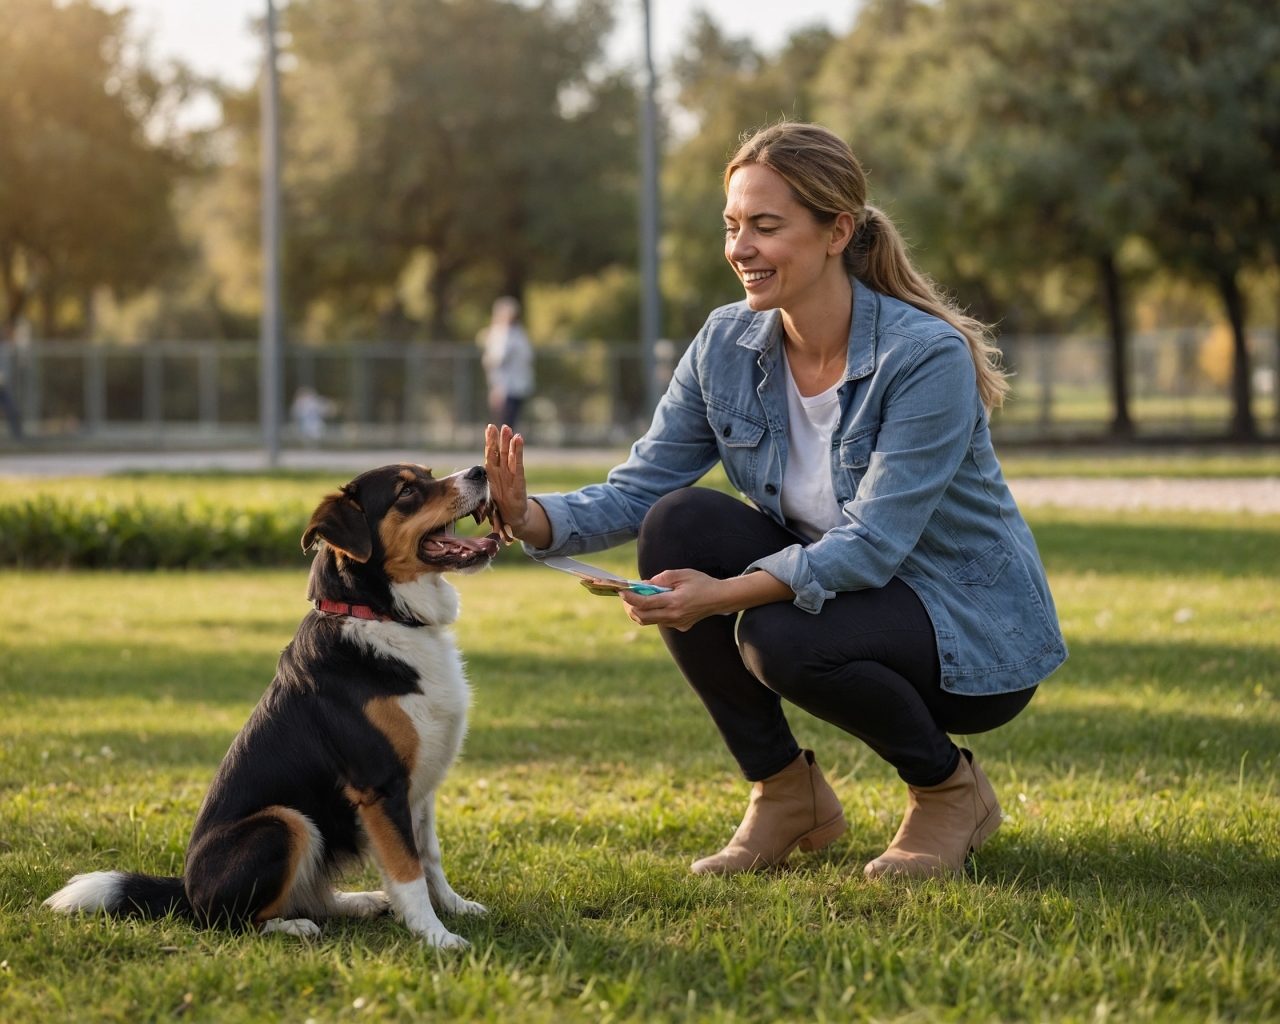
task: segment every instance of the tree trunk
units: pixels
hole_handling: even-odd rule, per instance
[[[47,341],[54,339],[57,329],[57,298],[55,289],[46,281],[40,289],[41,321],[41,339]]]
[[[1271,382],[1272,409],[1273,413],[1272,422],[1273,435],[1280,436],[1280,294],[1278,294],[1276,310],[1277,316],[1272,353],[1272,371]]]
[[[428,285],[432,305],[430,322],[428,326],[430,341],[450,341],[450,324],[452,281],[453,275],[451,269],[444,268],[438,259]]]
[[[1219,277],[1219,287],[1232,329],[1234,354],[1231,386],[1234,412],[1229,435],[1235,440],[1248,441],[1255,440],[1258,435],[1251,405],[1251,382],[1250,363],[1246,340],[1244,298],[1238,286],[1235,271],[1223,270]]]
[[[93,343],[96,330],[95,313],[94,292],[92,288],[85,288],[81,295],[82,325],[82,332],[85,342]]]
[[[1113,416],[1110,428],[1111,437],[1118,439],[1132,439],[1134,430],[1129,411],[1129,387],[1127,367],[1127,352],[1128,344],[1120,277],[1111,254],[1107,253],[1098,259],[1111,343],[1110,360],[1110,371],[1113,399]]]
[[[13,341],[18,324],[23,314],[29,296],[27,289],[17,283],[17,275],[14,270],[9,254],[4,254],[0,266],[0,277],[3,283],[5,302],[5,317],[0,330],[0,341]]]

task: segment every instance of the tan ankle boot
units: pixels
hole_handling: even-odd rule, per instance
[[[908,786],[909,800],[907,812],[889,848],[864,868],[865,876],[873,879],[886,874],[901,874],[923,878],[961,871],[969,853],[977,850],[1000,826],[1002,814],[991,784],[968,750],[962,750],[959,767],[944,783],[929,787]]]
[[[823,849],[848,828],[839,801],[817,765],[812,751],[806,750],[780,773],[753,784],[748,808],[742,822],[726,847],[717,853],[694,862],[690,870],[695,874],[737,872],[781,864],[797,846],[806,851]]]

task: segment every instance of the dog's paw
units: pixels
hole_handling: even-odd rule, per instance
[[[467,900],[459,896],[447,883],[430,887],[430,895],[433,906],[438,913],[453,915],[487,915],[489,912],[487,907],[477,902]]]
[[[341,916],[364,917],[374,917],[390,912],[390,901],[383,891],[354,892],[340,892],[334,891],[333,896],[334,913]]]
[[[466,900],[455,895],[454,905],[447,908],[447,912],[458,915],[471,915],[482,916],[486,915],[490,912],[486,906],[478,902]]]
[[[308,919],[277,919],[266,921],[260,928],[260,934],[279,933],[308,940],[319,938],[321,934],[321,928],[314,922]]]
[[[425,944],[435,948],[460,950],[469,948],[471,944],[466,939],[443,928],[439,928],[420,933]]]

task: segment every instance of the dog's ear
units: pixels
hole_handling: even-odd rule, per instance
[[[372,552],[372,543],[369,528],[363,511],[350,491],[345,486],[342,490],[326,496],[313,514],[302,538],[303,551],[309,550],[317,539],[322,539],[331,547],[358,562],[367,562]]]

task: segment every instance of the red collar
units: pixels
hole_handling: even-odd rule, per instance
[[[345,615],[360,619],[384,621],[388,622],[395,621],[389,616],[378,614],[370,607],[366,605],[353,605],[342,602],[323,600],[318,600],[315,604],[316,609],[323,613],[339,615]]]

